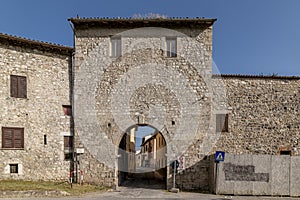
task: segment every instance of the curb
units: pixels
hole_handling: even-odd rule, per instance
[[[13,197],[17,198],[24,197],[58,197],[65,196],[69,196],[71,195],[67,192],[63,191],[52,191],[34,190],[29,190],[25,191],[0,191],[0,198]]]

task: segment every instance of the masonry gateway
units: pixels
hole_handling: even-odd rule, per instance
[[[84,176],[83,181],[116,188],[130,175],[135,174],[136,162],[130,161],[136,159],[135,150],[129,151],[135,141],[134,131],[140,126],[151,126],[157,131],[144,152],[149,162],[159,167],[152,170],[160,174],[166,188],[171,188],[173,170],[170,164],[179,156],[185,156],[185,169],[176,178],[177,186],[187,190],[202,190],[209,191],[214,188],[214,172],[212,155],[217,150],[231,154],[274,155],[285,154],[298,157],[300,127],[300,77],[288,76],[271,76],[212,74],[212,35],[215,19],[194,18],[140,19],[73,18],[69,19],[74,31],[74,47],[68,47],[22,38],[0,33],[0,82],[4,87],[0,88],[1,120],[0,179],[45,180],[68,181],[71,173],[78,182]],[[127,163],[127,168],[121,167],[120,162]],[[164,149],[162,153],[156,153],[160,148]],[[120,153],[121,149],[125,154]]]

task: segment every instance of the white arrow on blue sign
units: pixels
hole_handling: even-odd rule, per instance
[[[216,151],[215,156],[215,162],[223,162],[225,158],[225,152],[220,151]]]

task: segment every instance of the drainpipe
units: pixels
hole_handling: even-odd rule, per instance
[[[77,178],[77,157],[75,151],[75,131],[74,112],[74,58],[76,50],[75,49],[75,33],[73,24],[69,20],[69,24],[72,30],[73,34],[73,49],[74,49],[71,56],[71,71],[70,90],[70,96],[72,112],[71,119],[71,132],[73,136],[73,142],[72,146],[73,146],[72,154],[71,158],[70,171],[74,171],[74,164],[75,162],[76,178],[76,182],[78,181]]]

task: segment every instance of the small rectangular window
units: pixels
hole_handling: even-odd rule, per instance
[[[10,78],[10,89],[11,97],[22,98],[27,98],[27,81],[25,76],[21,76],[11,75]]]
[[[44,135],[44,145],[47,145],[47,135]]]
[[[216,117],[216,132],[228,132],[228,114],[217,114]]]
[[[15,173],[17,174],[18,172],[18,164],[10,164],[10,173],[16,174]]]
[[[14,128],[2,127],[2,148],[24,148],[24,128]]]
[[[121,55],[121,37],[116,37],[118,38],[111,38],[111,56],[114,57],[120,57]]]
[[[177,57],[177,39],[173,37],[171,38],[166,38],[167,55],[167,57]]]
[[[280,155],[292,155],[291,150],[281,150],[280,153]]]
[[[63,108],[64,115],[71,116],[72,114],[72,109],[71,105],[64,105],[62,106]]]
[[[73,144],[73,136],[64,136],[64,150],[65,160],[70,160],[72,158]]]
[[[66,161],[71,160],[72,156],[72,153],[65,153],[64,156],[64,158]]]
[[[67,148],[72,148],[73,146],[73,136],[64,136],[64,147]]]

